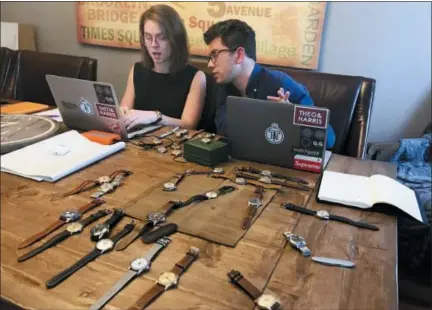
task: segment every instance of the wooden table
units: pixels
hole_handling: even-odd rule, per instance
[[[227,272],[232,269],[238,269],[259,288],[279,296],[284,309],[398,309],[397,282],[397,261],[396,218],[383,214],[321,204],[315,201],[316,189],[308,194],[288,189],[275,196],[235,248],[226,247],[176,232],[172,237],[173,241],[154,262],[150,271],[134,281],[107,304],[105,309],[124,309],[129,307],[148,289],[154,284],[159,274],[172,268],[174,264],[182,258],[191,245],[200,248],[200,257],[181,278],[178,288],[167,291],[152,304],[147,309],[254,309],[254,304],[248,296],[228,282]],[[78,207],[89,201],[88,192],[54,202],[49,201],[56,193],[63,192],[87,179],[93,179],[121,168],[127,168],[135,173],[126,180],[124,186],[105,197],[109,208],[120,207],[147,189],[165,180],[169,180],[174,174],[196,166],[192,164],[174,163],[168,156],[138,149],[134,146],[128,146],[126,150],[54,183],[40,183],[1,172],[1,297],[25,309],[87,309],[97,300],[127,271],[130,261],[144,254],[151,246],[137,240],[123,252],[113,251],[82,268],[63,283],[51,290],[45,289],[45,282],[92,250],[94,246],[89,237],[89,227],[80,235],[74,236],[57,246],[23,263],[17,263],[17,257],[32,248],[17,250],[18,243],[55,221],[60,213],[67,208]],[[282,209],[279,203],[291,201],[315,210],[325,209],[337,214],[355,219],[365,219],[381,228],[378,232],[369,231],[332,221],[326,222],[313,217]],[[333,154],[328,167],[329,170],[365,175],[379,173],[394,177],[397,171],[393,165],[370,161],[362,161]],[[283,234],[286,230],[304,236],[314,255],[354,260],[357,268],[347,269],[316,264],[287,245]],[[317,176],[310,173],[290,171],[291,174],[316,180]],[[130,219],[124,218],[113,232],[119,231]]]

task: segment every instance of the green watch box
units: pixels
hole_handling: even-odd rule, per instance
[[[186,142],[184,145],[184,157],[187,161],[196,163],[204,166],[213,167],[217,166],[219,163],[223,162],[228,161],[228,157],[229,151],[227,143],[217,140],[212,140],[208,143],[204,143],[201,139],[196,139]]]

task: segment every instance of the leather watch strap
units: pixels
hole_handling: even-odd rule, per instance
[[[182,275],[192,264],[198,257],[198,253],[196,248],[194,248],[189,250],[183,258],[177,263],[176,264],[171,271],[178,276]]]
[[[124,215],[124,211],[121,209],[114,209],[114,211],[113,215],[104,223],[110,226],[110,228],[114,227],[122,218]]]
[[[264,190],[262,186],[256,186],[255,190],[253,194],[253,198],[259,200],[260,204],[260,205],[249,205],[249,207],[246,215],[242,223],[242,227],[243,229],[247,229],[250,227],[251,223],[257,212],[259,207],[261,206],[261,200],[262,202]]]
[[[345,217],[339,216],[337,215],[329,214],[329,219],[345,223],[354,226],[371,230],[378,231],[379,229],[377,226],[367,223],[359,221],[355,221]]]
[[[133,305],[127,310],[140,310],[144,309],[156,299],[165,291],[164,287],[158,284],[156,284],[137,300],[134,305]]]
[[[83,228],[89,225],[99,219],[109,214],[110,214],[111,211],[106,209],[102,210],[100,210],[97,212],[91,215],[80,221],[79,221],[83,226]]]
[[[173,223],[169,223],[154,230],[150,232],[144,234],[141,238],[143,242],[147,244],[152,243],[161,238],[164,237],[168,236],[174,233],[178,230],[178,228],[177,224]]]
[[[126,236],[119,241],[116,245],[116,251],[120,251],[124,250],[132,243],[138,238],[143,235],[147,232],[151,230],[153,226],[151,222],[146,222],[142,225],[136,225],[132,231]]]
[[[110,238],[114,243],[115,244],[121,239],[133,231],[133,230],[136,225],[134,221],[132,220],[133,221],[129,223],[124,226],[124,228],[112,237]]]
[[[21,249],[27,247],[43,238],[49,234],[50,233],[64,225],[66,221],[59,219],[57,221],[42,231],[27,239],[21,243],[18,247],[18,249]],[[83,214],[89,211],[98,206],[102,205],[105,201],[101,199],[94,199],[89,203],[79,208],[78,211],[82,214]]]
[[[316,211],[312,210],[297,206],[291,203],[286,203],[288,204],[281,204],[281,208],[282,207],[288,210],[299,212],[305,214],[314,216],[316,215]]]
[[[49,240],[43,244],[27,253],[18,258],[18,262],[22,262],[27,260],[35,256],[52,247],[68,238],[71,234],[67,231],[64,231],[54,236]]]
[[[84,266],[88,263],[92,261],[96,258],[101,254],[101,251],[95,248],[90,253],[82,258],[74,264],[46,282],[46,286],[49,290],[50,289],[56,286],[62,282],[70,276],[75,272]]]
[[[271,184],[278,185],[289,188],[297,189],[303,191],[308,191],[311,189],[307,186],[299,183],[295,184],[288,183],[285,181],[281,181],[272,179],[268,176],[257,176],[242,172],[237,172],[235,177],[239,177],[247,179],[255,180],[261,182],[265,184]]]
[[[238,271],[236,270],[231,270],[228,274],[228,276],[232,282],[240,287],[254,300],[261,296],[261,292]]]

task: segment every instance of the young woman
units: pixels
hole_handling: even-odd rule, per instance
[[[141,46],[143,61],[134,64],[129,74],[126,90],[121,102],[122,109],[125,115],[125,124],[127,129],[159,121],[159,124],[170,126],[178,126],[190,129],[195,129],[199,122],[204,104],[206,89],[206,78],[204,73],[187,63],[189,55],[189,51],[186,30],[180,17],[174,9],[166,5],[154,5],[142,14],[139,25]]]

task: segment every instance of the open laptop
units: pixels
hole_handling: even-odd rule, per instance
[[[227,101],[227,137],[229,141],[232,157],[245,160],[275,165],[295,169],[321,173],[324,163],[327,130],[330,113],[329,109],[276,102],[240,97],[228,96]]]
[[[65,125],[71,128],[84,131],[95,130],[119,134],[123,140],[133,139],[133,137],[153,131],[161,127],[161,125],[154,125],[137,128],[133,128],[131,132],[125,128],[123,118],[115,91],[112,85],[107,83],[64,77],[52,75],[46,75],[46,79]]]

